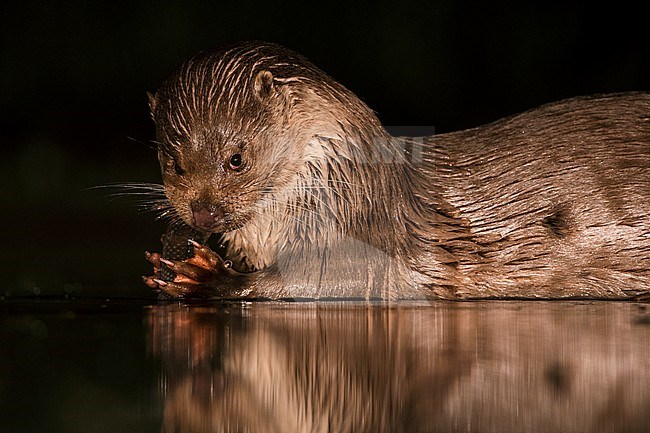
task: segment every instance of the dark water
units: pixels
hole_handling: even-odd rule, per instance
[[[53,301],[7,300],[0,302],[0,432],[388,432],[650,432],[650,309],[641,304],[593,302],[509,302],[376,304],[296,303],[156,304],[135,301],[99,300]]]

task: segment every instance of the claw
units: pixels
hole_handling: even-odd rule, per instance
[[[158,285],[151,276],[142,276],[142,279],[145,284],[149,287],[153,289],[157,289],[159,288]]]
[[[168,282],[166,282],[162,280],[154,278],[153,281],[157,283],[159,286],[164,287],[168,285]]]
[[[160,258],[160,262],[161,262],[170,267],[174,267],[175,266],[174,262],[171,261],[163,258]]]

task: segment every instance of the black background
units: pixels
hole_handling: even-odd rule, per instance
[[[551,101],[581,94],[650,89],[649,39],[646,14],[622,3],[510,2],[361,2],[336,5],[329,4],[254,2],[210,3],[171,1],[120,2],[78,2],[4,2],[0,8],[0,208],[2,296],[43,294],[150,296],[138,276],[149,271],[142,254],[145,249],[156,249],[163,226],[128,203],[111,201],[104,192],[85,188],[117,182],[159,180],[156,155],[148,142],[154,138],[145,92],[154,90],[177,63],[200,50],[239,40],[258,39],[281,43],[303,54],[362,98],[374,110],[385,125],[430,126],[440,133],[474,126]]]

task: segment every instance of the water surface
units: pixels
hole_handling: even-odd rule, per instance
[[[0,411],[0,431],[5,432],[292,432],[650,432],[650,311],[642,304],[619,302],[455,302],[380,304],[354,303],[258,303],[165,304],[112,300],[10,300],[0,301]]]

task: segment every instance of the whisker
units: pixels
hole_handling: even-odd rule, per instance
[[[115,183],[87,188],[87,190],[102,190],[104,189],[112,191],[105,196],[112,201],[117,200],[126,200],[135,204],[138,210],[145,212],[151,212],[156,214],[155,220],[163,220],[167,219],[171,221],[177,218],[179,218],[175,209],[169,202],[165,194],[165,188],[163,184],[140,182],[129,182],[127,183]]]
[[[134,142],[142,145],[146,147],[151,150],[156,150],[157,152],[158,143],[152,140],[148,140],[148,142],[145,142],[141,140],[137,139],[133,137],[128,137],[126,138]]]

